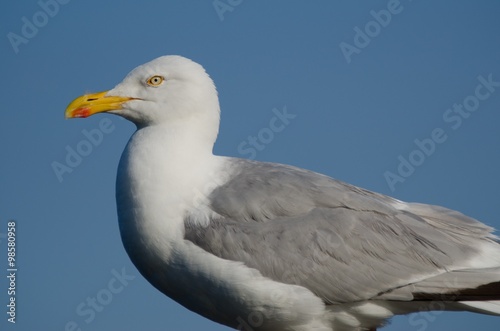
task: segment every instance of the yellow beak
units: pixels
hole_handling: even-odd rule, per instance
[[[70,103],[67,107],[65,113],[65,118],[85,118],[97,113],[122,109],[123,102],[124,103],[131,100],[135,100],[138,98],[115,96],[104,96],[109,91],[105,91],[97,93],[84,95],[77,98]]]

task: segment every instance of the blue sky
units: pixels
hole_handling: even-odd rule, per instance
[[[64,109],[71,100],[85,92],[95,92],[112,88],[134,67],[164,54],[180,54],[203,64],[218,87],[222,110],[221,130],[214,150],[218,154],[291,164],[314,170],[365,188],[406,200],[442,205],[460,211],[499,229],[500,147],[500,44],[498,40],[500,4],[496,1],[386,1],[277,1],[272,3],[231,0],[209,1],[124,1],[120,2],[34,0],[19,2],[4,2],[0,11],[2,64],[0,68],[2,107],[0,114],[1,150],[0,175],[0,274],[7,274],[7,222],[15,219],[17,228],[16,325],[7,322],[6,312],[0,313],[0,330],[196,330],[228,330],[179,306],[149,285],[131,264],[120,242],[114,198],[114,184],[118,159],[135,126],[113,115],[99,115],[83,120],[64,120]],[[387,331],[498,329],[500,318],[474,314],[433,312],[394,318]],[[293,116],[281,131],[270,131],[270,120],[285,109]],[[5,311],[9,299],[7,277],[0,277],[0,303]],[[64,172],[54,170],[54,164],[65,166]]]

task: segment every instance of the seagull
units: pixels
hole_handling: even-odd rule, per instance
[[[321,174],[287,165],[214,155],[212,151],[219,130],[220,110],[216,87],[202,66],[184,57],[171,55],[157,58],[132,70],[123,81],[111,90],[79,97],[69,104],[65,113],[66,118],[83,118],[103,112],[119,115],[134,123],[137,129],[130,139],[120,159],[116,184],[116,198],[120,233],[125,250],[141,274],[157,289],[186,308],[216,322],[238,330],[279,331],[350,331],[373,330],[384,326],[392,316],[432,310],[468,311],[500,316],[500,241],[490,227],[459,212],[438,206],[405,202],[357,187]]]

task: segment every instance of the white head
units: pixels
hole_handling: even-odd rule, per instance
[[[139,129],[150,126],[163,125],[167,131],[169,127],[190,131],[214,142],[218,131],[220,115],[220,109],[215,85],[202,66],[186,58],[179,56],[162,56],[136,68],[127,75],[124,80],[111,90],[93,94],[84,95],[74,100],[66,110],[66,118],[87,117],[99,112],[107,112],[122,116],[136,124]]]

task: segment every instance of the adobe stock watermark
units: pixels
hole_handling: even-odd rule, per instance
[[[233,12],[236,7],[240,5],[244,1],[242,0],[214,0],[212,3],[213,7],[219,18],[221,22],[224,21],[224,17],[225,13],[229,12]]]
[[[411,327],[418,327],[418,331],[424,331],[428,328],[429,324],[435,321],[441,314],[447,310],[444,302],[454,302],[458,297],[460,293],[458,289],[461,287],[456,277],[451,280],[443,281],[443,289],[450,289],[450,291],[440,296],[433,300],[428,302],[425,306],[420,307],[419,312],[412,314],[408,316],[408,321]]]
[[[340,261],[340,256],[349,257],[348,249],[343,237],[333,231],[329,231],[317,230],[313,235],[313,240],[309,246],[310,250],[303,258],[299,260],[297,265],[288,265],[286,269],[282,272],[279,279],[280,283],[300,286],[306,283],[309,278],[316,276],[316,282],[321,273],[324,265],[330,264],[333,259]],[[274,290],[269,293],[269,302],[270,306],[284,307],[288,306],[287,318],[291,320],[304,320],[299,315],[304,308],[299,306],[303,303],[294,299],[296,295],[291,287],[282,287]],[[251,311],[245,318],[239,316],[235,319],[238,323],[237,330],[246,331],[253,331],[263,326],[266,322],[266,320],[272,318],[271,311],[263,310]],[[350,233],[354,226],[352,222],[346,222],[346,233]]]
[[[265,294],[268,298],[269,306],[285,307],[288,306],[288,310],[286,318],[293,321],[299,317],[296,312],[302,311],[298,306],[302,303],[292,299],[297,296],[293,292],[292,288],[284,287],[280,287],[269,291],[271,292]],[[237,316],[236,321],[238,324],[235,330],[244,331],[254,331],[259,329],[266,324],[266,320],[274,319],[278,317],[274,315],[272,309],[265,309],[263,310],[256,310],[252,311],[244,318]]]
[[[284,105],[281,111],[276,108],[272,108],[273,117],[269,120],[268,125],[259,130],[256,136],[249,136],[236,147],[240,155],[248,155],[248,159],[255,159],[258,152],[264,150],[266,146],[272,142],[276,134],[283,131],[297,115],[289,113]],[[226,178],[219,173],[211,173],[207,176],[212,179],[206,183],[202,188],[196,188],[192,194],[192,203],[194,206],[198,206],[206,204],[208,198],[213,191],[215,189],[224,183],[227,178]],[[208,222],[207,224],[201,224],[208,226]]]
[[[47,25],[51,18],[55,17],[59,13],[61,4],[62,6],[70,2],[70,0],[39,0],[37,3],[41,10],[35,12],[34,14],[29,17],[24,16],[20,19],[22,23],[19,34],[11,31],[6,35],[15,53],[18,53],[22,44],[26,44],[36,36],[39,32],[39,30]]]
[[[83,321],[87,325],[94,321],[98,313],[103,312],[106,307],[110,305],[114,298],[124,290],[128,286],[130,281],[134,280],[137,276],[126,273],[125,268],[122,268],[120,272],[114,269],[111,270],[112,278],[108,281],[106,286],[98,291],[95,296],[88,297],[75,307],[75,312]],[[64,331],[82,331],[81,324],[74,320],[66,322]]]
[[[417,331],[424,331],[428,328],[429,324],[435,321],[439,315],[440,315],[446,310],[443,302],[437,301],[430,301],[426,308],[422,309],[418,312],[410,315],[408,319],[409,323],[413,327],[419,327]]]
[[[281,111],[276,108],[271,109],[274,116],[269,121],[268,126],[261,128],[256,136],[248,136],[246,140],[243,141],[238,145],[237,150],[240,155],[248,155],[248,159],[255,159],[259,151],[263,151],[274,139],[275,135],[283,131],[297,115],[295,114],[288,113],[286,105],[284,105]]]
[[[66,155],[62,162],[54,161],[51,164],[52,169],[60,184],[64,179],[63,175],[71,173],[83,162],[84,158],[90,155],[94,149],[102,143],[106,134],[113,132],[115,128],[115,126],[109,118],[102,118],[99,122],[98,127],[90,130],[83,129],[81,132],[84,137],[73,147],[69,145],[65,146]]]
[[[353,29],[355,33],[353,39],[352,43],[340,42],[339,47],[345,59],[349,65],[352,61],[353,54],[358,54],[370,44],[374,38],[378,37],[384,28],[387,28],[390,24],[394,16],[399,14],[403,11],[404,7],[399,0],[389,0],[386,5],[386,9],[382,9],[377,11],[373,10],[370,11],[371,20],[365,23],[363,27],[355,26]]]
[[[428,137],[414,140],[415,148],[404,156],[400,154],[397,158],[398,164],[395,171],[385,171],[383,175],[392,193],[396,190],[396,184],[405,182],[415,172],[417,168],[423,165],[427,158],[434,154],[440,144],[444,143],[448,138],[447,129],[438,127],[433,129]],[[491,73],[486,77],[481,75],[477,76],[478,83],[475,88],[473,93],[465,97],[461,103],[456,103],[451,107],[445,110],[442,116],[444,122],[448,126],[448,130],[457,130],[462,126],[463,122],[479,109],[482,102],[490,98],[500,85],[500,81],[494,81]]]

